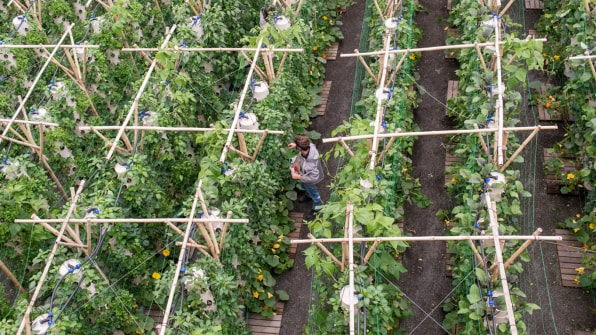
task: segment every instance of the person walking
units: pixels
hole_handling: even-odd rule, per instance
[[[291,168],[291,174],[293,179],[300,180],[302,186],[306,192],[306,197],[312,199],[313,203],[311,210],[304,216],[305,220],[310,221],[314,219],[314,215],[321,208],[317,208],[322,205],[322,203],[318,189],[316,185],[324,179],[324,174],[319,157],[319,153],[315,145],[311,142],[307,136],[299,135],[294,137],[294,142],[288,145],[289,149],[297,148],[299,152],[297,164]],[[301,203],[306,199],[301,199]]]

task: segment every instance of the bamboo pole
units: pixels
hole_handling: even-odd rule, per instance
[[[210,237],[210,241],[208,238],[207,240],[214,257],[219,260],[220,253],[219,246],[218,246],[216,237],[214,233],[212,222],[209,222],[204,225],[207,226]],[[210,216],[203,195],[200,189],[198,194],[201,207],[206,217],[209,218]],[[204,224],[199,224],[200,227]]]
[[[489,154],[489,150],[483,137],[479,131],[477,134],[479,139],[481,143],[481,145],[483,149],[487,155]],[[474,128],[475,130],[479,130],[478,125],[476,124],[474,124]]]
[[[365,256],[363,263],[365,265],[367,264],[370,258],[374,252],[376,248],[380,242],[381,241],[377,241],[379,240],[375,241]]]
[[[540,126],[538,126],[526,139],[507,161],[500,169],[501,172],[503,172],[523,150],[530,142],[533,139],[540,129]]]
[[[251,156],[243,152],[242,151],[235,148],[231,145],[230,145],[226,148],[231,151],[237,154],[248,161],[249,161],[253,158]]]
[[[337,265],[341,267],[341,263],[325,246],[321,243],[316,241],[316,240],[313,235],[309,233],[307,236],[311,242],[312,243],[316,244],[324,253],[334,261]]]
[[[267,77],[265,73],[260,69],[258,65],[255,66],[255,71],[261,80],[267,81]],[[244,51],[241,51],[241,55],[248,61],[248,65],[249,63],[252,67],[252,59],[249,58]]]
[[[182,244],[176,268],[172,282],[167,303],[162,322],[160,331],[160,335],[165,335],[168,321],[178,280],[185,256],[186,251],[188,242],[192,228],[193,223],[192,219],[194,218],[198,200],[199,200],[200,189],[202,184],[202,178],[198,184],[196,190],[187,224],[186,230]]]
[[[527,249],[532,242],[532,240],[526,240],[520,247],[504,264],[504,268],[507,269],[524,250]],[[532,235],[537,236],[541,234],[543,230],[539,227]],[[498,264],[493,264],[489,269],[489,270],[493,270],[496,266]]]
[[[231,144],[232,140],[238,119],[239,114],[243,106],[244,100],[251,83],[252,75],[254,71],[261,47],[263,39],[261,38],[257,44],[257,50],[254,57],[248,74],[245,83],[238,105],[234,113],[234,118],[230,127],[231,131],[229,133],[220,158],[220,163],[224,164],[226,157],[227,152]]]
[[[588,62],[592,72],[594,78],[596,81],[596,70],[593,62],[592,59],[588,59]]]
[[[437,241],[455,241],[478,240],[486,241],[495,239],[492,235],[481,235],[483,236],[473,235],[465,236],[403,236],[381,237],[356,237],[352,238],[352,242],[373,242],[377,240],[381,242],[393,242],[397,241],[410,242]],[[557,236],[544,236],[522,235],[506,235],[502,236],[498,236],[499,240],[505,241],[512,240],[525,240],[548,241],[561,241],[563,237]],[[349,238],[317,238],[316,241],[322,243],[340,243],[349,241]],[[314,240],[310,239],[298,239],[296,240],[291,240],[290,243],[295,244],[312,244]]]
[[[27,11],[25,7],[17,0],[11,0],[13,1],[9,1],[9,5],[11,3],[20,10],[20,11],[25,12]]]
[[[85,184],[85,180],[82,180],[74,197],[68,211],[58,236],[51,251],[49,255],[44,269],[39,279],[35,290],[31,298],[21,323],[17,332],[17,335],[21,335],[25,327],[25,324],[29,322],[29,318],[30,314],[40,292],[47,275],[59,246],[59,243],[68,225],[68,221],[73,213],[76,206],[76,204]]]
[[[42,121],[38,121],[20,120],[14,120],[13,124],[33,125],[43,125],[53,127],[58,127],[59,125],[60,124]],[[4,127],[10,120],[11,119],[1,118],[0,118],[0,124],[1,122]]]
[[[26,292],[25,290],[17,279],[3,262],[0,259],[0,269],[10,280],[16,288],[18,288],[21,293],[25,293]]]
[[[298,16],[303,5],[304,0],[300,0],[298,4],[295,12],[294,13],[294,18],[295,20]]]
[[[100,45],[82,45],[68,44],[64,44],[58,43],[60,44],[37,44],[39,45],[34,44],[28,45],[6,44],[1,44],[0,49],[29,49],[50,48],[56,48],[65,49],[76,48],[80,48],[99,49]]]
[[[476,258],[479,265],[483,268],[484,268],[484,261],[474,244],[472,240],[467,240],[467,241],[473,252]]]
[[[86,230],[87,246],[87,250],[86,254],[88,255],[91,254],[92,250],[91,243],[91,239],[92,229],[89,220],[87,220],[86,225]]]
[[[379,141],[378,134],[379,136],[379,129],[381,126],[381,119],[383,112],[384,103],[382,98],[377,98],[377,107],[375,120],[374,127],[374,131],[372,139],[372,147],[370,153],[371,157],[369,169],[374,170],[376,160],[375,159],[377,154]],[[387,63],[389,55],[388,53],[391,41],[391,34],[386,34],[384,47],[385,53],[382,59],[382,71],[380,79],[380,86],[377,90],[384,90],[384,83],[386,78],[387,72],[387,68],[383,65]]]
[[[498,121],[497,144],[497,165],[501,167],[504,163],[503,150],[504,150],[503,133],[504,123],[503,100],[503,95],[500,93],[504,91],[502,85],[501,61],[500,42],[500,17],[493,17],[495,28],[495,43],[494,45],[496,49],[495,56],[496,54],[497,80],[497,110],[496,112]]]
[[[572,60],[589,59],[596,59],[596,55],[591,55],[587,53],[585,55],[575,56],[570,57],[567,59]]]
[[[396,5],[392,8],[390,16],[393,16],[397,10],[402,4],[402,0],[399,0]]]
[[[590,0],[585,0],[583,1],[584,3],[585,9],[587,14],[589,15],[587,16],[591,16],[592,13],[590,8],[589,1]]]
[[[383,14],[382,10],[381,10],[377,0],[374,0],[374,4],[382,21],[384,22],[385,20],[385,18]]]
[[[345,266],[349,264],[348,249],[348,242],[342,242],[342,253],[341,270],[342,274],[345,270]],[[344,225],[344,238],[348,238],[348,232],[349,230],[348,225],[349,219],[348,215],[346,215]]]
[[[113,143],[112,142],[100,133],[94,127],[90,127],[91,130],[99,137],[105,142],[105,146],[109,146]],[[127,150],[126,149],[119,146],[116,146],[116,150],[119,152],[127,152]],[[114,126],[117,127],[119,126]]]
[[[506,275],[503,260],[501,241],[499,234],[499,224],[497,219],[496,204],[491,199],[489,194],[485,192],[485,198],[490,220],[490,224],[492,228],[492,236],[494,239],[494,247],[498,266],[493,274],[500,272],[501,283],[504,296],[511,335],[518,335],[516,324],[513,308]],[[532,235],[534,238],[538,236]]]
[[[50,62],[49,58],[39,71],[37,75],[23,100],[19,105],[19,106],[6,126],[6,129],[3,131],[2,136],[5,136],[18,115],[24,107],[25,104],[31,95],[37,83],[43,74]],[[52,59],[59,47],[62,43],[74,25],[74,24],[69,25],[56,46],[53,50],[51,54]],[[0,138],[0,143],[2,142],[2,138]]]
[[[132,114],[136,108],[154,69],[158,59],[154,59],[150,66],[149,70],[147,71],[144,79],[124,121],[106,157],[107,160],[109,160],[113,154],[118,142],[122,136],[125,130],[125,127],[129,122],[132,116]],[[166,47],[173,33],[176,29],[175,23],[170,30],[161,46],[162,49]]]
[[[0,139],[3,139],[20,145],[29,147],[35,149],[39,149],[39,146],[26,142],[21,141],[13,138],[8,137],[4,135],[0,135]],[[6,128],[6,130],[10,129],[12,128]]]
[[[510,0],[507,4],[501,11],[499,14],[500,17],[502,17],[507,11],[516,0]]]
[[[261,136],[253,154],[251,158],[251,161],[255,161],[259,151],[260,151],[261,148],[268,133],[269,132],[265,130],[265,131],[262,136]],[[239,133],[238,135],[240,135]]]
[[[478,55],[481,62],[482,67],[485,72],[489,72],[488,71],[483,55],[481,50],[477,43],[475,46],[475,50],[476,49]]]
[[[220,235],[220,241],[219,246],[220,244],[220,250],[223,250],[223,247],[229,224],[226,222]],[[228,211],[227,215],[227,219],[230,219],[232,214],[232,211]]]
[[[180,229],[170,222],[168,221],[166,221],[167,226],[169,227],[176,232],[181,236],[184,237],[185,233]],[[199,245],[199,243],[195,240],[191,238],[189,238],[189,242],[194,244]]]
[[[348,239],[349,237],[348,245],[349,267],[349,290],[350,298],[354,294],[355,290],[354,281],[354,265],[353,234],[353,212],[354,208],[352,203],[348,202],[346,210],[346,215],[349,219],[348,220]],[[350,303],[350,319],[349,323],[350,327],[350,335],[354,335],[354,307],[355,307],[353,303]]]
[[[139,51],[150,52],[166,51],[175,52],[259,52],[262,50],[259,48],[227,47],[214,47],[210,48],[196,47],[184,47],[176,46],[172,48],[141,48],[141,47],[123,48],[119,49],[124,52],[135,52]],[[305,50],[302,48],[271,48],[270,51],[275,52],[302,52]]]
[[[391,50],[387,53],[392,54],[413,53],[417,52],[436,51],[443,50],[456,49],[475,48],[477,44],[479,47],[493,46],[496,44],[493,42],[487,42],[483,43],[479,43],[461,44],[440,46],[417,48],[411,48]],[[340,57],[352,57],[369,56],[382,55],[386,52],[382,51],[374,51],[370,52],[348,54],[340,54]],[[544,37],[539,39],[534,40],[544,42],[547,40]],[[505,41],[500,41],[498,45],[502,45],[506,43]]]
[[[189,132],[203,132],[214,131],[231,132],[232,129],[205,128],[195,127],[172,127],[150,126],[125,126],[124,128],[127,130],[160,131]],[[244,129],[237,129],[233,132],[246,133],[264,134],[262,133],[281,135],[285,134],[285,131],[269,130],[268,129],[262,130],[258,129],[254,130]],[[77,128],[84,131],[111,130],[116,130],[121,128],[121,126],[81,126]]]
[[[399,132],[400,128],[394,133],[377,134],[379,138],[401,137],[412,136],[431,136],[440,135],[463,134],[488,133],[493,133],[498,130],[486,128],[484,129],[474,129],[452,130],[432,131],[410,132]],[[343,138],[344,141],[353,140],[371,139],[374,135],[355,135],[353,136],[326,138],[321,141],[324,143],[340,142]],[[531,126],[529,127],[510,127],[502,128],[506,131],[532,131],[539,126]],[[555,130],[559,128],[556,126],[540,126],[540,130]]]
[[[372,72],[372,71],[364,59],[359,52],[358,49],[355,49],[354,51],[361,63],[364,67],[368,74],[372,77],[375,82],[377,82],[377,78]],[[344,55],[340,55],[341,58]]]
[[[397,137],[391,137],[389,141],[389,143],[387,143],[380,155],[377,157],[376,164],[379,164],[380,162],[380,161],[387,152],[388,150],[394,142],[396,138]]]
[[[277,77],[279,77],[281,73],[281,71],[286,60],[288,55],[288,52],[284,52],[284,53],[281,60],[277,70]]]
[[[339,141],[342,145],[348,154],[352,157],[354,156],[354,153],[352,151],[343,139],[339,139],[341,140]]]
[[[95,224],[98,223],[143,223],[147,224],[156,223],[163,223],[167,221],[174,223],[185,223],[191,221],[195,223],[221,222],[238,223],[248,223],[249,219],[225,219],[203,218],[195,218],[191,219],[181,218],[146,218],[142,219],[130,218],[112,218],[106,219],[94,218],[92,219],[69,219],[68,222],[73,223],[84,223],[88,221]],[[14,223],[39,223],[39,220],[25,219],[15,219]],[[59,223],[64,222],[64,219],[43,219],[43,222],[50,223]]]

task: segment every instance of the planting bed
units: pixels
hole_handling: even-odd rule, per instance
[[[258,36],[285,45],[306,41],[304,54],[290,55],[283,71],[277,67],[284,53],[271,51],[276,67],[261,62],[265,78],[272,71],[281,75],[271,82],[271,98],[247,103],[240,116],[236,107],[251,57],[208,57],[168,52],[113,56],[114,64],[95,53],[102,66],[118,67],[118,81],[135,81],[126,87],[139,87],[145,67],[155,58],[156,77],[141,104],[160,107],[161,122],[175,125],[182,121],[224,129],[250,109],[267,116],[260,125],[287,131],[284,135],[269,134],[267,138],[248,133],[235,138],[224,164],[217,163],[222,147],[226,147],[226,131],[195,135],[128,131],[116,152],[119,167],[105,167],[103,153],[97,157],[84,150],[69,151],[80,141],[99,149],[111,139],[98,137],[96,129],[72,140],[62,133],[51,133],[50,162],[61,165],[58,173],[68,187],[98,173],[105,183],[92,185],[93,196],[83,193],[78,213],[112,218],[168,216],[186,218],[202,208],[201,215],[216,215],[193,203],[203,203],[202,186],[208,206],[217,206],[235,218],[250,218],[250,222],[210,232],[222,245],[221,263],[208,256],[209,247],[196,247],[186,259],[180,247],[186,224],[124,225],[113,230],[95,263],[106,269],[109,287],[92,268],[84,270],[109,298],[79,297],[57,325],[56,332],[84,333],[85,321],[99,334],[157,333],[173,278],[182,273],[169,327],[182,329],[180,334],[346,334],[349,315],[341,305],[339,290],[348,286],[349,265],[345,271],[314,245],[289,243],[311,234],[327,238],[348,236],[344,223],[354,216],[361,226],[354,236],[432,236],[471,235],[484,208],[478,195],[487,193],[482,146],[477,136],[426,136],[381,140],[375,169],[369,170],[367,157],[375,140],[350,142],[352,151],[318,139],[371,133],[376,106],[375,91],[381,78],[380,57],[366,56],[372,79],[356,58],[338,57],[358,49],[362,52],[383,49],[384,27],[373,1],[359,0],[344,8],[345,2],[318,2],[317,10],[305,9],[305,20],[314,15],[317,25],[325,25],[332,30],[311,32],[307,23],[286,35],[276,30],[264,32],[247,25],[243,45],[255,48]],[[583,198],[559,195],[563,181],[549,178],[544,168],[549,160],[561,157],[547,151],[565,136],[565,128],[541,132],[521,152],[521,156],[504,172],[509,184],[497,211],[504,235],[530,235],[540,226],[544,236],[564,235],[561,243],[535,241],[507,271],[521,334],[584,334],[586,330],[596,330],[593,294],[580,289],[573,271],[583,266],[574,249],[587,245],[576,241],[595,214],[580,215]],[[483,321],[489,295],[479,279],[486,279],[467,243],[436,241],[383,243],[355,242],[354,260],[367,265],[354,268],[359,304],[358,322],[366,325],[357,334],[486,334]],[[387,78],[388,97],[382,120],[385,133],[471,128],[463,121],[490,122],[479,100],[488,100],[483,83],[477,84],[480,62],[470,65],[476,51],[437,50],[405,54],[403,68]],[[462,12],[461,1],[405,0],[398,33],[393,36],[396,49],[441,46],[455,41],[473,35],[478,27],[475,16],[451,29],[448,10]],[[303,222],[303,213],[310,211],[310,203],[297,203],[296,183],[287,176],[288,144],[295,133],[309,133],[323,157],[325,180],[318,186],[325,205],[314,222]],[[39,227],[26,234],[11,227],[0,234],[4,238],[10,234],[21,237],[3,244],[3,258],[32,293],[41,270],[55,237]],[[524,79],[507,88],[507,97],[520,105],[507,107],[523,126],[535,126],[542,117],[533,107],[528,82],[549,81],[535,69],[525,78],[525,50],[518,44]],[[0,302],[0,334],[13,335],[19,320],[9,313],[24,313],[28,301],[22,298],[2,271],[0,280],[7,288]],[[51,217],[63,218],[70,205],[51,189],[54,204],[44,204],[42,197],[24,197],[25,213],[10,213],[10,218],[27,218],[35,208]],[[520,31],[533,26],[540,15],[541,1],[517,0],[511,10]],[[82,108],[68,111],[68,125],[121,123],[125,115],[117,111],[101,119]],[[60,261],[85,254],[75,249],[104,225],[86,233],[83,221],[68,242],[75,247],[56,253]],[[53,273],[33,309],[33,318],[45,312],[54,287],[64,280]],[[237,77],[221,83],[216,77],[205,76],[208,88],[192,89],[190,77],[215,70]],[[242,16],[242,10],[231,5],[210,22],[208,12],[203,19],[209,23]],[[343,263],[347,261],[346,244],[327,242],[323,245]],[[93,92],[93,99],[79,98],[78,105],[98,104],[100,112],[113,104]],[[0,201],[19,201],[20,189],[6,183]],[[528,134],[511,132],[505,160]],[[115,111],[132,106],[134,91],[112,92],[123,100]],[[28,190],[40,191],[51,180],[38,165],[41,184],[27,185]],[[223,42],[214,31],[230,33],[221,27],[205,31],[210,42]],[[155,8],[156,36],[168,25]],[[36,160],[23,152],[20,163],[33,171]],[[28,264],[19,268],[4,255],[26,257]],[[42,242],[26,248],[23,237],[43,236]],[[181,29],[189,40],[199,31],[189,23]],[[191,11],[182,5],[167,14],[183,17]],[[84,163],[94,167],[92,175],[76,175]],[[504,253],[510,256],[521,243],[506,243]],[[200,71],[184,69],[183,57],[188,57]],[[484,262],[493,263],[494,248],[474,244],[491,255]],[[59,304],[69,304],[68,295],[59,290]],[[246,80],[251,95],[262,87]],[[564,179],[573,179],[565,168],[575,161],[563,162]],[[204,241],[198,232],[189,243],[196,245]],[[3,298],[20,303],[9,311]],[[340,34],[329,20],[343,21]],[[153,31],[140,28],[128,32],[148,35]],[[508,334],[508,327],[495,327],[495,334]],[[128,7],[110,14],[130,16]],[[243,155],[245,145],[258,152]],[[252,15],[263,4],[250,4]],[[175,270],[178,256],[185,270]],[[205,112],[208,119],[187,116]],[[101,200],[102,212],[90,206]],[[387,62],[396,65],[402,54]],[[581,215],[584,226],[574,226]],[[238,61],[239,69],[225,66]],[[65,279],[71,289],[77,281]],[[182,37],[171,44],[182,46]],[[57,106],[67,100],[51,100]],[[154,110],[140,116],[150,118]]]

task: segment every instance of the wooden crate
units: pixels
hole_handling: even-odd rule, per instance
[[[554,112],[549,112],[547,108],[543,105],[539,103],[537,107],[539,115],[539,121],[575,121],[575,117],[570,117],[567,113],[563,114],[559,112],[553,113]],[[542,95],[546,93],[548,88],[547,86],[542,86],[537,89],[538,93]]]
[[[451,80],[450,81],[449,79],[448,84],[446,99],[446,105],[448,101],[450,99],[458,96],[458,89],[459,81]],[[448,110],[446,107],[446,114],[448,114]]]
[[[594,333],[593,331],[581,330],[574,330],[573,333],[573,335],[593,335]]]
[[[325,50],[326,59],[327,61],[336,60],[337,58],[339,47],[339,42],[334,42],[327,48]]]
[[[447,0],[447,10],[452,10],[454,6],[453,1],[454,0]]]
[[[563,286],[568,287],[573,287],[577,288],[581,286],[573,281],[579,275],[575,269],[583,266],[581,259],[583,253],[582,245],[573,234],[570,230],[564,229],[556,229],[555,232],[557,236],[561,236],[563,240],[557,243],[557,251],[559,262],[561,277]]]
[[[159,334],[161,327],[162,321],[163,323],[164,314],[162,310],[158,309],[150,309],[146,315],[154,320],[153,331],[154,331],[158,334]]]
[[[445,158],[445,186],[449,183],[454,176],[452,174],[448,174],[447,172],[448,168],[452,166],[454,164],[452,163],[461,162],[461,158],[454,156],[448,152],[447,151]]]
[[[544,5],[542,1],[540,0],[525,0],[525,8],[528,9],[543,9],[544,7]]]
[[[458,39],[459,39],[460,35],[460,33],[459,29],[453,28],[448,28],[447,31],[447,37],[452,37]],[[457,56],[459,51],[458,49],[454,49],[452,50],[448,50],[445,54],[445,58],[448,59],[455,59]]]
[[[275,314],[272,318],[268,318],[256,313],[250,313],[247,322],[249,331],[254,335],[266,335],[279,334],[282,322],[284,306],[284,302],[278,302],[276,305],[276,309]]]
[[[323,87],[322,91],[319,95],[322,99],[322,103],[316,107],[317,114],[320,116],[324,116],[327,106],[327,104],[331,87],[332,83],[332,81],[325,81],[323,85]]]
[[[287,236],[290,240],[295,239],[299,239],[302,226],[303,226],[303,221],[304,213],[298,212],[290,212],[289,217],[293,219],[295,223],[295,230],[289,233]],[[295,258],[298,244],[291,244],[289,256],[293,261]]]
[[[557,158],[561,160],[564,165],[561,170],[561,174],[565,174],[576,171],[575,166],[575,157],[571,156],[561,156],[560,153],[552,152],[552,148],[543,148],[544,164],[546,165],[550,159]],[[547,194],[561,194],[560,189],[564,184],[560,176],[553,173],[546,174]],[[577,189],[572,192],[566,194],[573,195],[577,195],[578,193]]]

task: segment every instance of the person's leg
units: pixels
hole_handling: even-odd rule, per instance
[[[305,189],[308,196],[309,197],[313,200],[313,203],[312,210],[315,211],[317,210],[317,206],[321,206],[323,204],[322,203],[319,192],[316,185],[303,184],[304,189]]]

